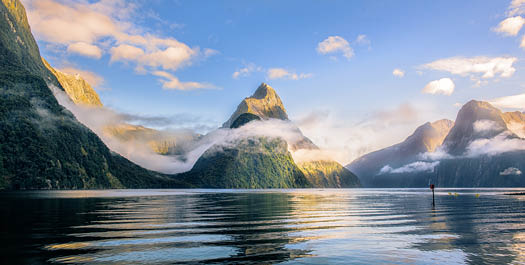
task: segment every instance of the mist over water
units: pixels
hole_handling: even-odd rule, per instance
[[[520,189],[463,189],[437,190],[435,208],[431,206],[432,195],[427,189],[326,189],[319,190],[157,190],[51,191],[0,193],[0,233],[1,237],[0,260],[1,264],[86,264],[241,263],[364,264],[384,263],[393,264],[525,264],[525,196],[503,195]]]

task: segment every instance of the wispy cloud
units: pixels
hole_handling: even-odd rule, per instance
[[[495,106],[499,108],[518,109],[525,109],[525,94],[516,94],[518,95],[506,96],[497,98],[489,100],[490,103]]]
[[[267,72],[267,78],[271,80],[276,79],[284,79],[297,80],[307,78],[309,78],[313,75],[309,73],[300,73],[298,74],[294,72],[292,72],[283,68],[269,68]]]
[[[455,85],[453,81],[449,78],[441,78],[443,79],[435,80],[430,82],[423,88],[422,92],[428,94],[434,94],[451,95],[454,91]]]
[[[67,51],[70,53],[74,53],[82,55],[88,57],[92,57],[98,59],[100,59],[102,55],[102,50],[97,46],[90,44],[82,42],[78,42],[71,44],[67,47]]]
[[[480,56],[478,57],[454,57],[442,59],[423,65],[424,68],[441,71],[443,71],[462,76],[475,75],[481,75],[481,78],[489,79],[497,76],[502,77],[509,77],[513,75],[516,70],[512,65],[517,61],[517,57],[490,57]]]
[[[178,78],[171,74],[167,72],[163,71],[156,71],[152,74],[156,76],[163,77],[159,80],[162,84],[162,88],[166,90],[185,90],[208,89],[219,89],[212,84],[208,83],[192,82],[181,82]]]
[[[198,47],[192,47],[171,37],[162,37],[149,33],[147,29],[139,26],[135,23],[135,19],[143,9],[135,2],[101,0],[97,2],[76,2],[68,0],[63,1],[51,0],[26,0],[24,2],[27,8],[29,21],[37,38],[48,43],[67,47],[68,52],[95,58],[101,58],[104,53],[110,54],[110,62],[124,62],[134,64],[136,71],[143,73],[153,73],[157,71],[172,71],[171,75],[181,67],[190,65],[200,58],[205,58],[218,53],[214,50],[208,49],[202,50]]]
[[[246,65],[233,73],[232,76],[234,79],[238,79],[239,77],[243,77],[251,75],[254,72],[263,72],[264,70],[262,67],[258,66],[253,63],[250,63]]]

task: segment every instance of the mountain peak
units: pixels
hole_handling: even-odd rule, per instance
[[[490,138],[508,129],[503,117],[503,113],[489,103],[484,101],[471,100],[464,105],[459,111],[454,125],[445,139],[443,143],[448,152],[454,155],[460,155],[465,151],[470,142],[481,137],[484,138]],[[492,125],[492,129],[482,132],[478,132],[475,128],[475,123],[479,121],[488,121]]]
[[[260,99],[264,99],[266,97],[270,94],[272,94],[276,95],[276,93],[274,89],[270,86],[267,84],[263,82],[256,90],[252,96],[250,98]]]
[[[261,119],[275,119],[288,120],[288,117],[286,111],[280,98],[272,87],[265,83],[262,83],[256,90],[253,95],[244,99],[238,106],[236,110],[232,115],[229,120],[224,123],[222,126],[229,129],[238,117],[245,113],[249,113],[257,116]]]

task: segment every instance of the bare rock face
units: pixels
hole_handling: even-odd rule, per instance
[[[412,162],[417,161],[419,155],[427,152],[434,152],[440,146],[454,124],[451,120],[444,119],[433,122],[428,122],[418,127],[413,134],[406,138],[405,141],[383,149],[369,153],[358,158],[348,165],[346,167],[359,176],[364,186],[375,186],[374,178],[384,166],[396,167],[400,167]]]
[[[253,114],[264,120],[272,118],[275,119],[288,120],[288,115],[287,117],[286,111],[280,98],[272,87],[264,83],[262,83],[257,89],[253,95],[244,99],[238,106],[236,111],[232,115],[223,125],[224,128],[229,128],[237,118],[241,115],[245,113]]]
[[[51,67],[47,61],[42,58],[45,66],[53,73],[68,95],[75,104],[93,107],[99,107],[103,106],[97,93],[79,74],[73,75],[62,72]]]
[[[503,113],[502,117],[506,124],[508,128],[508,129],[521,138],[525,138],[525,114],[522,112],[516,111],[514,112],[507,112]]]
[[[458,113],[454,126],[450,131],[443,143],[444,150],[453,155],[462,155],[465,151],[468,145],[474,140],[481,138],[491,138],[499,134],[504,131],[508,130],[505,120],[503,118],[503,113],[498,109],[492,106],[490,103],[482,101],[471,100],[462,107]],[[476,124],[480,122],[485,122],[485,128],[476,128]]]

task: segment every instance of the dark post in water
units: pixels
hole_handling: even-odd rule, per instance
[[[432,206],[435,206],[434,190],[435,187],[434,184],[430,184],[430,188],[432,191],[432,197],[433,201],[432,202]]]

